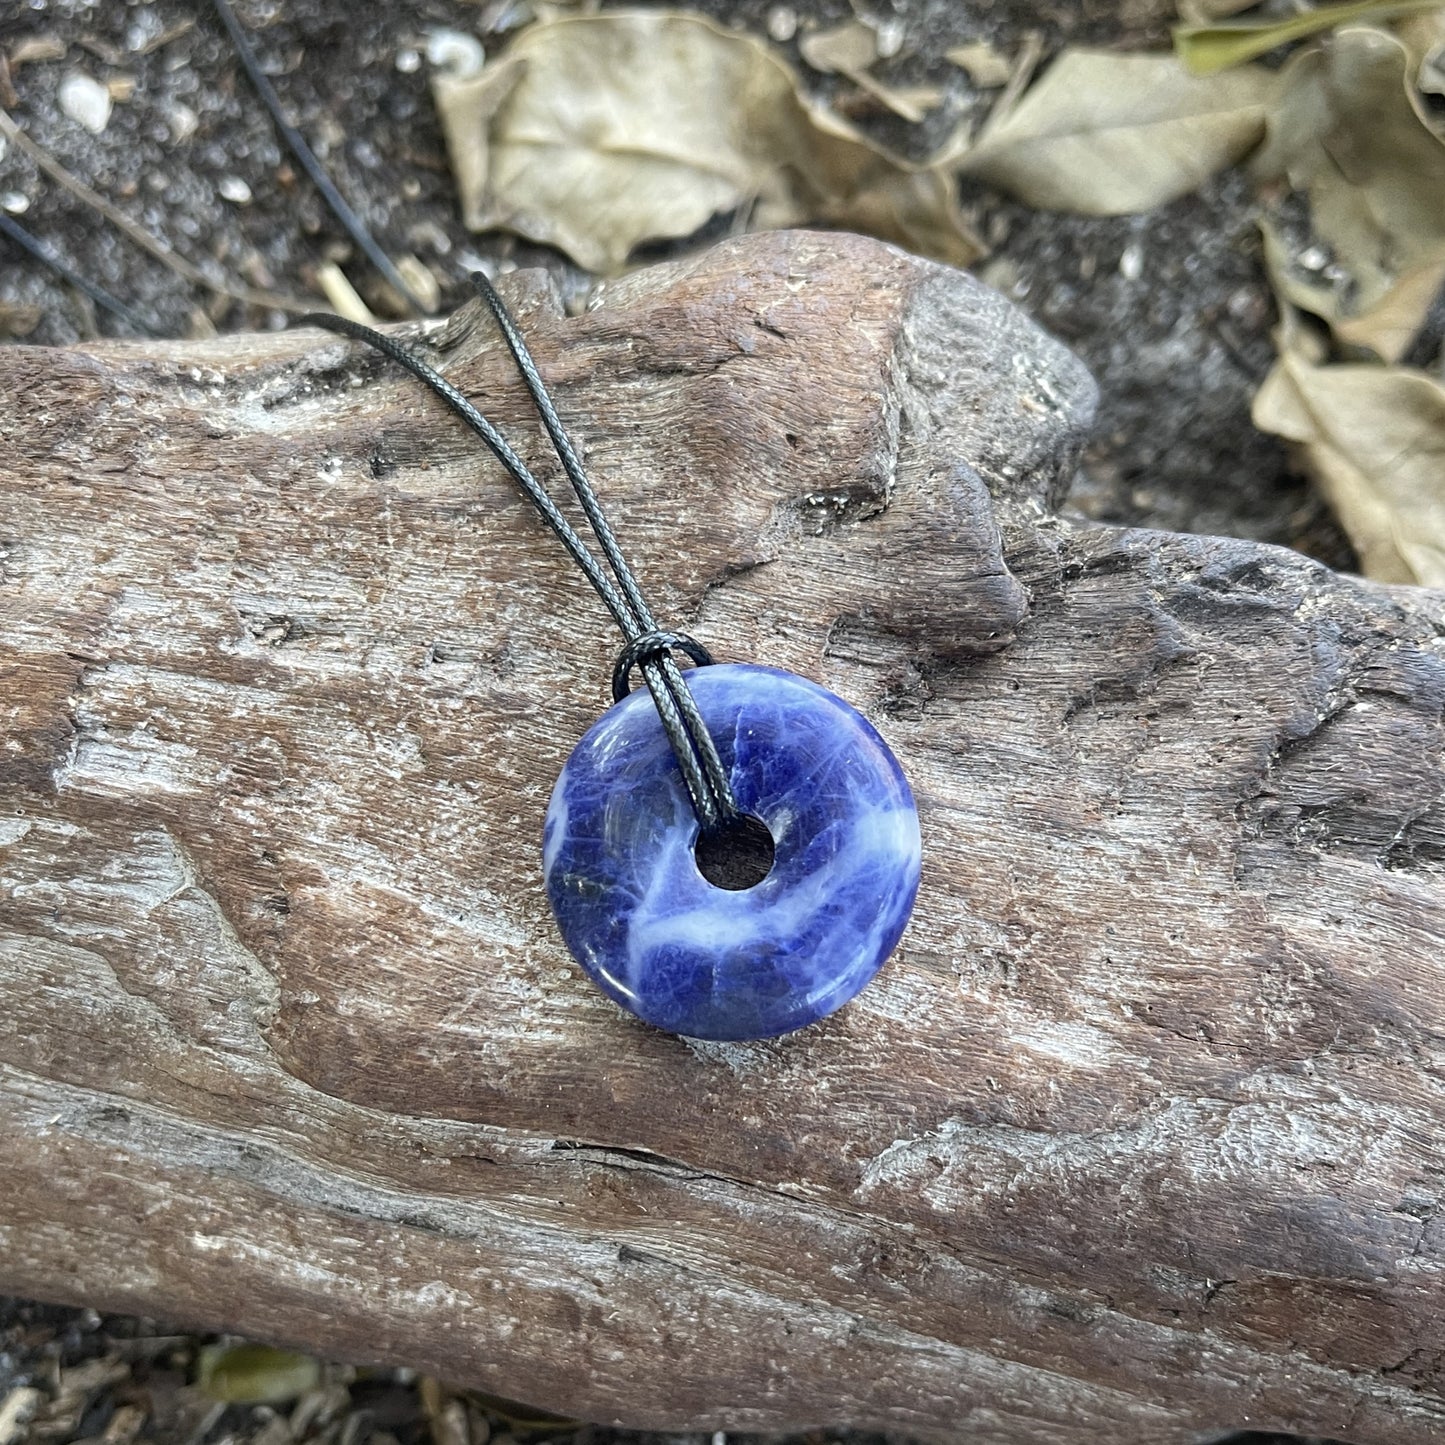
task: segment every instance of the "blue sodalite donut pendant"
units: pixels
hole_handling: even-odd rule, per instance
[[[762,881],[741,892],[719,887],[705,879],[694,855],[700,827],[650,694],[641,688],[605,713],[575,748],[556,783],[545,822],[544,866],[547,891],[563,938],[587,974],[618,1004],[658,1028],[699,1039],[738,1040],[771,1037],[803,1027],[838,1009],[868,983],[894,948],[908,921],[920,879],[920,832],[912,793],[894,756],[872,726],[848,704],[811,681],[770,667],[726,663],[692,669],[685,678],[727,769],[739,809],[765,824],[775,846],[772,867]]]

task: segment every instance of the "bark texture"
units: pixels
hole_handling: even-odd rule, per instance
[[[841,1422],[979,1442],[1156,1445],[1246,1423],[1374,1442],[1437,1442],[1445,1430],[1445,600],[1341,577],[1292,553],[1237,541],[1072,526],[1051,513],[1094,407],[1081,364],[973,279],[854,237],[774,233],[608,284],[587,314],[566,319],[532,277],[512,277],[511,295],[659,614],[733,657],[813,676],[871,714],[912,776],[925,826],[924,889],[903,948],[855,1004],[799,1036],[750,1046],[692,1044],[633,1025],[584,982],[551,929],[537,845],[549,787],[570,746],[601,709],[615,641],[586,585],[489,457],[412,380],[334,337],[306,331],[204,342],[2,351],[0,969],[0,1286],[410,1365],[599,1421],[763,1429]],[[527,399],[493,334],[469,308],[437,338],[444,369],[554,479]]]

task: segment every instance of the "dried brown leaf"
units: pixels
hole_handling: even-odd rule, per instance
[[[1371,350],[1384,361],[1395,362],[1403,356],[1419,332],[1436,297],[1445,285],[1445,253],[1423,262],[1402,274],[1390,289],[1365,311],[1336,319],[1333,328],[1337,336],[1347,344]]]
[[[253,1343],[207,1345],[199,1355],[199,1386],[204,1393],[216,1401],[235,1404],[282,1403],[315,1389],[320,1379],[320,1364],[312,1357]]]
[[[1407,52],[1411,102],[1421,122],[1438,137],[1445,139],[1445,119],[1437,105],[1427,101],[1426,96],[1445,96],[1445,3],[1432,12],[1414,16],[1401,22],[1394,27]]]
[[[1254,164],[1262,180],[1283,182],[1308,196],[1313,239],[1325,246],[1347,281],[1344,286],[1316,287],[1314,299],[1290,298],[1328,320],[1342,338],[1373,347],[1386,361],[1397,357],[1423,320],[1434,292],[1429,279],[1445,261],[1445,145],[1418,117],[1412,92],[1410,59],[1406,46],[1393,35],[1366,26],[1342,29],[1326,46],[1300,54],[1286,69],[1282,89],[1267,118],[1267,138]],[[1269,264],[1278,287],[1292,262],[1277,240]]]
[[[500,61],[490,62],[475,83],[494,87],[464,104],[438,90],[438,100],[467,223],[472,229],[506,229],[563,250],[587,270],[615,273],[642,242],[689,236],[717,214],[748,207],[755,228],[819,222],[865,230],[925,254],[965,266],[983,250],[963,221],[946,176],[907,166],[871,143],[841,119],[806,103],[793,73],[766,44],[691,15],[642,10],[539,22],[518,33]]]
[[[1401,367],[1364,364],[1316,366],[1292,349],[1286,349],[1254,400],[1254,424],[1294,443],[1358,552],[1365,574],[1380,581],[1445,587],[1445,388],[1425,373]]]
[[[1261,67],[1246,67],[1206,79],[1187,74],[1172,55],[1066,50],[1013,108],[991,121],[958,167],[1040,208],[1108,215],[1145,211],[1196,189],[1208,176],[1242,158],[1259,140],[1276,79]]]
[[[489,132],[494,116],[522,76],[523,64],[504,59],[473,75],[439,72],[432,77],[431,88],[447,145],[448,153],[461,204],[463,223],[473,229],[483,229],[484,200],[489,187],[491,150]]]
[[[1196,75],[1207,75],[1255,59],[1282,45],[1361,20],[1391,18],[1437,7],[1441,0],[1348,0],[1344,3],[1309,9],[1283,18],[1245,21],[1228,24],[1188,24],[1175,27],[1173,34],[1175,49],[1185,67]]]

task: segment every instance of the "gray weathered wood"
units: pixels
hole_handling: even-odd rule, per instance
[[[1093,387],[1077,362],[974,280],[856,238],[790,234],[748,237],[609,285],[586,315],[565,319],[535,277],[512,277],[512,295],[659,612],[734,658],[764,660],[818,678],[872,715],[913,777],[925,824],[925,885],[905,946],[855,1004],[800,1036],[751,1046],[695,1045],[635,1026],[582,981],[550,927],[536,845],[551,778],[600,708],[615,641],[584,585],[490,459],[408,378],[319,332],[1,355],[0,690],[0,1286],[19,1293],[161,1314],[359,1359],[394,1361],[601,1421],[752,1429],[843,1422],[974,1441],[1155,1445],[1242,1424],[1422,1445],[1445,1432],[1445,772],[1445,605],[1439,595],[1366,585],[1283,551],[1235,541],[1077,527],[1051,513],[1090,420]],[[525,395],[488,329],[466,311],[442,337],[446,371],[545,464]]]

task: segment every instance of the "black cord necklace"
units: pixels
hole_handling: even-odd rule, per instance
[[[899,940],[920,881],[920,843],[916,808],[899,764],[872,726],[843,701],[805,678],[762,666],[715,663],[707,649],[684,633],[658,627],[514,319],[487,277],[471,278],[501,331],[600,548],[605,567],[507,441],[461,391],[399,341],[366,326],[324,313],[301,319],[377,348],[433,390],[484,442],[533,504],[600,596],[626,639],[611,678],[614,705],[580,741],[557,780],[544,829],[544,874],[560,933],[585,971],[616,1001],[651,1024],[688,1036],[719,1039],[763,1038],[801,1028],[840,1007],[870,980]],[[645,694],[628,691],[634,667],[648,684]],[[674,652],[697,664],[685,678]]]

